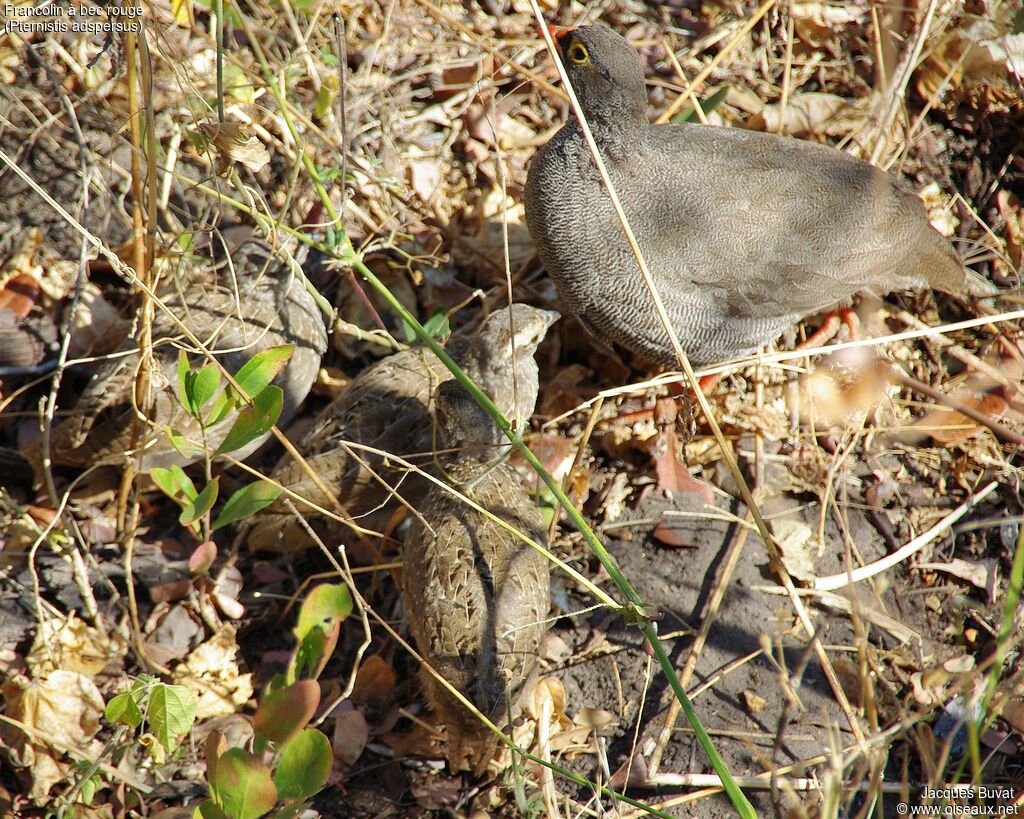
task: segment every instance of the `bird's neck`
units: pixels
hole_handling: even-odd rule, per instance
[[[607,118],[596,115],[587,115],[587,121],[594,138],[604,157],[612,161],[620,161],[635,153],[641,143],[645,138],[649,125],[645,119],[625,118],[621,117]],[[578,135],[579,140],[585,145],[582,129],[576,117],[572,115],[566,128],[571,128],[574,136]]]

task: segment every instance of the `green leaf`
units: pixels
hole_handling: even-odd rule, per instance
[[[187,356],[184,350],[179,350],[177,370],[177,385],[178,397],[183,406],[191,412],[191,405],[188,387],[188,381],[191,371]]]
[[[196,718],[197,708],[195,699],[191,692],[183,686],[158,683],[152,689],[146,715],[153,734],[169,755],[176,748],[180,740],[191,728]]]
[[[221,379],[218,367],[210,362],[196,373],[193,380],[191,392],[196,414],[198,416],[202,409],[213,397],[220,385]]]
[[[256,97],[255,87],[244,70],[232,63],[225,61],[223,75],[225,97],[229,96],[241,103],[252,103]]]
[[[283,405],[283,392],[279,387],[272,385],[267,387],[253,399],[253,404],[242,410],[229,432],[218,448],[216,454],[239,450],[269,431],[280,416]]]
[[[322,61],[327,67],[336,68],[339,64],[339,59],[333,52],[329,46],[326,44],[320,47],[319,54]]]
[[[423,325],[424,329],[432,338],[439,339],[448,334],[450,327],[449,321],[445,311],[441,309],[437,309]],[[411,343],[416,343],[418,338],[412,326],[403,320],[403,330],[406,342]]]
[[[190,458],[201,454],[206,450],[202,446],[192,443],[184,437],[175,429],[167,427],[165,433],[173,447],[183,455]]]
[[[183,499],[191,502],[197,497],[198,493],[192,481],[183,471],[180,466],[175,465],[169,469],[155,467],[150,471],[150,475],[157,487],[167,495],[181,504]]]
[[[1011,34],[1016,35],[1024,33],[1024,7],[1016,12],[1012,18],[1011,29]]]
[[[333,757],[330,743],[325,735],[318,730],[308,729],[300,733],[284,745],[273,777],[280,799],[290,799],[301,800],[311,797],[324,786],[332,768]]]
[[[446,337],[450,332],[450,322],[446,311],[438,308],[424,325],[424,328],[431,337],[438,339]]]
[[[239,748],[231,748],[219,757],[215,776],[210,782],[212,795],[224,812],[233,819],[257,819],[271,810],[277,801],[278,795],[269,770],[258,757]]]
[[[247,398],[255,398],[266,388],[287,364],[294,352],[296,346],[291,343],[270,348],[259,353],[244,364],[234,376],[235,380],[245,393]]]
[[[232,819],[227,813],[212,800],[208,799],[203,802],[197,807],[196,811],[201,819]],[[193,819],[196,819],[196,815],[194,812]]]
[[[314,111],[315,118],[322,118],[329,109],[337,96],[339,86],[337,74],[332,74],[323,75],[320,89],[317,96]]]
[[[295,631],[297,637],[301,642],[314,628],[326,632],[332,628],[335,621],[344,620],[352,611],[353,603],[350,591],[346,584],[320,584],[313,589],[302,605]]]
[[[213,478],[193,500],[183,505],[179,521],[182,525],[189,526],[206,514],[213,506],[217,498],[219,487],[219,478]]]
[[[248,517],[261,510],[275,501],[282,492],[282,488],[264,480],[260,480],[249,484],[235,492],[227,501],[214,522],[212,529],[215,530]]]
[[[300,640],[292,665],[289,669],[289,679],[293,680],[300,677],[312,677],[316,669],[325,657],[329,641],[328,636],[324,631],[317,629],[307,634]]]
[[[104,715],[108,722],[125,724],[135,729],[142,723],[142,713],[131,692],[125,692],[114,697],[109,701],[104,710]]]
[[[708,99],[701,101],[701,108],[705,115],[709,114],[722,104],[728,95],[729,88],[727,86],[720,89]],[[676,123],[683,123],[692,121],[696,119],[696,111],[692,106],[684,109],[674,117],[672,118],[671,122]]]
[[[259,737],[280,744],[287,743],[303,729],[315,713],[320,701],[320,686],[316,681],[306,679],[297,681],[285,688],[264,696],[258,707],[253,719],[253,729]]]
[[[239,408],[244,402],[240,401],[232,389],[229,387],[219,394],[206,418],[207,427],[212,427],[222,421],[232,412]]]

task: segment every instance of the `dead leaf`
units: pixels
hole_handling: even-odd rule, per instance
[[[125,656],[127,649],[122,637],[115,632],[107,635],[90,626],[72,613],[66,619],[59,616],[46,617],[39,622],[32,648],[26,657],[26,664],[33,678],[42,678],[58,670],[78,673],[88,678],[94,677],[110,664],[115,663]]]
[[[674,548],[697,548],[697,544],[691,540],[685,539],[675,532],[669,524],[663,521],[656,526],[651,535],[654,540],[663,545]]]
[[[797,2],[789,6],[789,14],[794,22],[795,31],[803,43],[818,48],[824,43],[833,40],[838,40],[838,35],[843,27],[863,20],[867,13],[867,8],[857,4],[841,4],[818,2]]]
[[[176,682],[187,687],[197,698],[197,719],[232,714],[253,696],[252,674],[239,671],[237,656],[239,648],[235,636],[235,629],[226,623],[214,636],[191,652],[186,661],[175,667],[174,672]]]
[[[761,696],[752,690],[746,689],[741,692],[741,696],[743,700],[745,708],[749,714],[756,715],[762,712],[767,704],[767,699]]]
[[[948,446],[962,442],[988,428],[955,410],[947,407],[935,407],[919,419],[905,428],[911,431],[927,432],[936,444]],[[952,397],[995,421],[1000,420],[1007,408],[1007,402],[1000,395],[990,394],[980,397],[961,392],[953,395]]]
[[[709,504],[714,504],[714,493],[709,485],[694,478],[683,463],[679,461],[677,439],[674,426],[669,426],[661,430],[652,451],[652,458],[654,462],[658,489],[673,494],[691,492]]]
[[[47,804],[50,789],[69,775],[70,767],[50,747],[81,751],[88,757],[96,756],[101,745],[92,740],[100,730],[104,704],[103,698],[95,684],[84,675],[71,671],[57,670],[35,681],[18,674],[10,676],[1,688],[6,707],[5,712],[8,717],[23,723],[32,731],[38,732],[39,741],[35,742],[25,733],[6,724],[0,726],[0,737],[7,746],[9,757],[32,778],[28,796],[38,804]]]
[[[85,282],[74,317],[74,326],[68,354],[73,357],[99,356],[112,352],[127,336],[131,328],[131,322],[122,318],[119,312],[104,297],[98,287],[90,282]]]
[[[365,658],[358,671],[350,699],[356,705],[364,704],[393,690],[396,684],[396,675],[391,666],[379,655],[372,655]]]
[[[579,713],[573,718],[573,722],[579,726],[597,730],[613,725],[617,724],[617,720],[613,714],[603,709],[590,707],[588,706],[581,709]]]
[[[998,256],[994,259],[993,263],[997,270],[1005,276],[1016,275],[1024,265],[1024,210],[1020,199],[1014,194],[1002,188],[996,195],[996,202],[1000,214],[1005,221],[1005,252],[1008,259],[1004,260]]]
[[[422,159],[411,163],[409,167],[409,184],[423,202],[430,202],[442,179],[441,167],[437,161]]]
[[[353,708],[351,710],[336,712],[332,743],[334,756],[345,764],[350,766],[354,765],[361,755],[368,740],[369,734],[368,726],[365,718],[360,711]]]
[[[790,575],[801,580],[810,580],[817,576],[816,564],[823,551],[823,545],[814,540],[811,528],[802,521],[791,518],[780,518],[775,523],[775,531],[782,555],[783,562]]]
[[[225,172],[231,163],[238,162],[254,173],[260,171],[270,160],[269,152],[255,136],[247,135],[241,124],[230,122],[217,123],[206,122],[198,124],[197,131],[200,139],[215,152],[221,172]]]
[[[531,432],[524,436],[524,441],[546,469],[556,480],[561,481],[571,468],[575,455],[575,450],[570,440],[560,435],[540,432]],[[535,480],[536,474],[517,450],[510,459],[511,464],[528,480]]]
[[[940,571],[966,581],[990,594],[994,591],[995,576],[997,571],[997,562],[993,559],[971,561],[955,558],[947,562],[931,562],[917,564],[916,568],[921,570]]]
[[[807,92],[795,96],[787,101],[783,109],[781,103],[767,105],[758,113],[750,117],[747,124],[748,128],[804,138],[827,136],[840,137],[855,132],[865,124],[868,118],[865,107],[860,101],[848,99],[832,94],[820,92]]]

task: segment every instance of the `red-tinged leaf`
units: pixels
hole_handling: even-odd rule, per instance
[[[219,758],[228,748],[226,739],[221,732],[213,729],[207,737],[205,744],[205,754],[207,765],[207,780],[211,782],[215,780],[217,765]]]
[[[351,594],[347,586],[343,584],[322,584],[315,587],[302,604],[295,633],[301,641],[313,628],[328,629],[332,622],[343,620],[351,613],[353,605]]]
[[[231,748],[219,757],[216,768],[216,777],[209,779],[212,793],[217,804],[233,819],[257,819],[270,811],[277,801],[278,795],[269,770],[260,758],[239,748]]]
[[[320,685],[313,680],[300,680],[287,687],[267,695],[262,700],[253,719],[253,727],[258,736],[272,742],[280,744],[286,743],[303,729],[315,713],[320,701]]]
[[[195,574],[205,574],[212,565],[216,558],[217,554],[217,549],[216,544],[212,541],[205,541],[195,548],[190,556],[188,564],[190,573]]]
[[[286,365],[294,352],[295,347],[291,343],[267,349],[261,352],[244,364],[234,376],[236,382],[249,398],[253,398],[261,393],[273,380]]]

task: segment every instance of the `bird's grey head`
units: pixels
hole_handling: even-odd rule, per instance
[[[643,67],[638,53],[625,38],[605,26],[581,26],[557,31],[555,36],[568,77],[589,123],[597,127],[604,125],[628,126],[646,122],[646,92]]]
[[[529,305],[516,303],[505,309],[496,311],[484,321],[479,331],[477,345],[486,349],[495,360],[507,361],[514,356],[521,360],[525,358],[532,358],[551,325],[559,318],[559,314],[553,311],[536,308]]]

